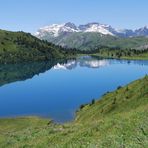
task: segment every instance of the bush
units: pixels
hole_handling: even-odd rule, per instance
[[[91,105],[95,104],[95,99],[92,99]]]
[[[122,86],[118,86],[117,88],[118,90],[122,88]]]
[[[80,106],[80,110],[84,108],[86,106],[83,104],[81,105]]]

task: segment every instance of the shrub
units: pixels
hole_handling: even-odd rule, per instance
[[[95,104],[95,99],[92,99],[91,105]]]
[[[126,87],[126,91],[130,90],[128,89],[130,88]]]
[[[122,88],[122,86],[118,86],[117,88],[118,90]]]
[[[80,106],[80,110],[84,108],[86,106],[83,104],[81,105]]]

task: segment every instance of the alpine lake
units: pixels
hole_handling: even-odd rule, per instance
[[[97,57],[87,56],[83,56],[75,59],[67,60],[63,60],[48,62],[39,62],[8,65],[0,65],[0,118],[14,117],[25,116],[39,116],[49,118],[53,120],[58,123],[62,123],[70,121],[74,119],[75,113],[79,108],[81,104],[91,103],[92,99],[97,99],[107,92],[115,90],[119,86],[124,86],[132,81],[142,77],[148,73],[148,61],[142,60],[128,60],[106,59]]]

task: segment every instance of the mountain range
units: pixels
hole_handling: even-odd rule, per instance
[[[135,30],[129,29],[117,29],[112,27],[112,26],[104,24],[96,23],[89,23],[85,25],[81,25],[77,26],[73,23],[67,22],[69,23],[59,24],[54,24],[47,26],[44,27],[39,29],[35,34],[37,36],[41,38],[48,34],[54,37],[57,37],[64,33],[64,34],[68,33],[81,32],[97,32],[105,35],[109,35],[121,37],[127,37],[144,36],[148,36],[148,27],[146,26],[143,27]]]
[[[85,25],[80,25],[78,26],[73,23],[69,22],[68,23],[60,24],[54,24],[40,28],[34,35],[39,38],[45,40],[46,40],[55,44],[60,45],[64,47],[71,48],[76,48],[84,50],[95,49],[96,47],[103,46],[110,46],[123,48],[123,44],[125,48],[147,48],[148,46],[148,27],[146,26],[135,30],[129,29],[116,29],[109,25],[97,23],[89,23]],[[128,39],[129,40],[128,44],[126,44]],[[141,43],[141,39],[142,37],[142,41]],[[140,44],[139,41],[136,40],[140,40]],[[129,47],[129,43],[131,44]]]

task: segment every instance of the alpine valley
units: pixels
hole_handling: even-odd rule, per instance
[[[27,0],[22,1],[16,0],[12,1],[2,0],[0,7],[0,148],[148,148],[148,25],[148,8],[148,1],[111,0],[107,1],[99,0],[88,1],[84,0],[39,0],[35,1]],[[94,22],[95,19],[104,22],[109,22],[111,25]],[[130,29],[122,29],[122,26],[129,26]],[[121,25],[121,29],[113,27]],[[47,23],[47,26],[42,25]]]

